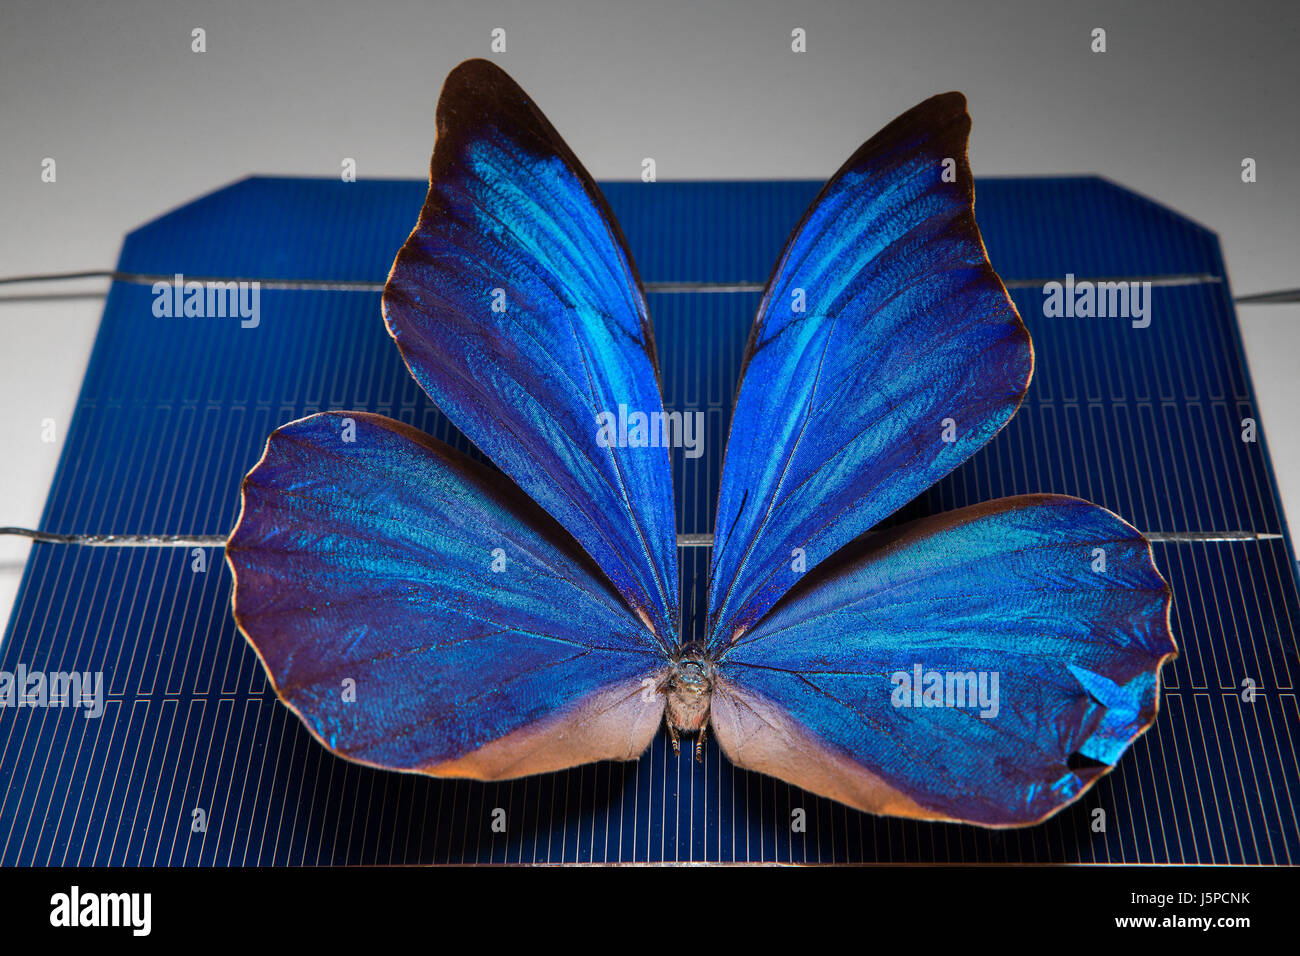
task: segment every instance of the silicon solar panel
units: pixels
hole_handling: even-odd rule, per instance
[[[891,521],[1029,491],[1075,494],[1110,508],[1146,532],[1246,531],[1284,536],[1261,540],[1156,543],[1156,562],[1174,589],[1174,630],[1182,655],[1165,669],[1162,714],[1107,778],[1073,806],[1038,827],[1001,831],[873,817],[732,766],[710,741],[702,764],[673,754],[663,730],[643,758],[490,785],[368,770],[330,755],[276,699],[229,612],[231,582],[219,548],[206,548],[203,571],[188,548],[85,548],[35,544],[0,653],[0,670],[103,671],[108,697],[103,717],[88,721],[77,708],[0,709],[0,865],[278,865],[584,861],[1290,863],[1300,854],[1296,627],[1300,606],[1295,565],[1264,441],[1242,441],[1242,419],[1258,418],[1218,242],[1207,229],[1100,178],[981,179],[976,210],[990,254],[1032,333],[1038,361],[1029,394],[1017,417],[986,448]],[[249,178],[145,224],[126,238],[119,273],[262,280],[259,325],[244,329],[237,318],[155,318],[149,282],[114,281],[41,525],[48,532],[225,534],[238,516],[240,482],[276,425],[324,409],[356,409],[388,414],[470,450],[410,378],[380,319],[379,293],[329,283],[381,283],[425,196],[423,182]],[[819,182],[608,183],[604,186],[647,284],[761,285]],[[710,534],[739,361],[759,296],[755,290],[650,292],[667,409],[705,412],[704,455],[673,458],[679,534]],[[1152,280],[1151,326],[1137,329],[1125,318],[1045,318],[1042,283],[1066,277]],[[681,548],[684,630],[702,627],[708,548]],[[278,287],[270,280],[299,280],[313,287]]]

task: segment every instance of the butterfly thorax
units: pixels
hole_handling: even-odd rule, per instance
[[[698,734],[697,755],[709,717],[713,680],[713,666],[704,654],[694,651],[684,651],[674,659],[671,671],[665,685],[666,705],[665,716],[675,751],[681,734]]]

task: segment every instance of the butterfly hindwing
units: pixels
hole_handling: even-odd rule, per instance
[[[709,644],[716,651],[752,625],[809,569],[879,522],[968,458],[1010,419],[1027,389],[1033,361],[1028,334],[988,259],[974,219],[972,178],[965,154],[970,121],[960,93],[935,96],[900,117],[861,147],[827,184],[792,234],[767,286],[747,346],[721,481],[710,586]]]
[[[468,438],[578,540],[667,649],[675,643],[679,600],[671,474],[667,448],[601,425],[623,405],[652,419],[662,409],[653,338],[637,273],[620,229],[596,185],[530,98],[501,69],[484,60],[470,60],[450,73],[440,98],[429,192],[415,229],[397,256],[383,296],[386,323],[413,374],[437,405]]]
[[[1170,594],[1143,536],[1107,510],[1072,497],[1041,495],[997,500],[870,535],[815,572],[720,657],[711,724],[729,759],[869,812],[1001,826],[1033,824],[1078,798],[1156,718],[1161,664],[1177,651],[1169,627]]]
[[[644,750],[661,722],[663,698],[645,690],[663,679],[663,652],[572,538],[503,476],[410,427],[380,416],[347,412],[315,415],[283,426],[270,437],[263,458],[244,481],[242,516],[228,543],[236,621],[259,655],[279,696],[333,752],[368,765],[447,776],[499,779],[558,769],[599,759],[633,759]]]

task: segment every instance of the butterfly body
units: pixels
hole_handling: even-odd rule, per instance
[[[975,222],[964,97],[942,93],[909,110],[865,143],[829,181],[792,234],[769,280],[746,349],[720,478],[703,643],[682,643],[672,463],[664,444],[601,441],[603,416],[613,407],[664,419],[653,332],[632,254],[598,187],[532,100],[492,62],[468,61],[451,72],[439,102],[429,193],[414,230],[398,254],[383,295],[383,319],[412,375],[495,470],[395,420],[358,412],[326,412],[280,427],[244,483],[242,513],[225,551],[235,579],[234,614],[279,694],[323,744],[350,760],[401,771],[498,781],[603,760],[635,760],[664,727],[673,744],[694,735],[697,759],[708,730],[730,761],[868,812],[1005,827],[1035,824],[1083,796],[1157,716],[1160,666],[1177,651],[1168,625],[1171,596],[1143,536],[1112,512],[1076,498],[1047,494],[1000,499],[880,531],[879,524],[974,454],[1011,419],[1028,389],[1034,358],[1028,332],[988,259]],[[966,706],[901,707],[897,675],[942,674],[957,686],[999,689],[978,714]]]
[[[701,757],[703,740],[709,720],[714,678],[714,665],[703,651],[693,648],[676,656],[663,689],[665,697],[665,720],[675,751],[682,735],[696,735],[696,759]]]

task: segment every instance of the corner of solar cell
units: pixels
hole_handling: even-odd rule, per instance
[[[124,238],[124,250],[129,247],[132,240],[158,227],[164,227],[181,214],[192,214],[196,208],[210,205],[215,206],[241,191],[255,184],[278,181],[295,178],[291,177],[251,174],[228,182],[201,195],[173,206],[151,219],[147,220],[128,232]]]
[[[1215,230],[1154,198],[1100,174],[1085,174],[1073,178],[1093,181],[1127,201],[1133,202],[1141,206],[1153,209],[1172,220],[1188,227],[1200,233],[1217,244],[1219,236]]]

